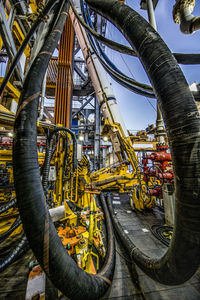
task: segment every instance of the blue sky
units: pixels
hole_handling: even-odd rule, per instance
[[[172,52],[189,53],[200,53],[200,30],[191,35],[185,35],[180,32],[179,25],[174,23],[172,15],[173,6],[176,0],[159,0],[155,12],[157,24],[157,30]],[[147,100],[145,97],[135,94],[121,86],[111,79],[113,85],[113,89],[126,125],[128,129],[136,130],[145,129],[150,124],[155,123],[156,117],[156,100],[152,99]],[[134,77],[137,81],[144,82],[149,82],[141,64],[137,58],[131,57],[126,55],[122,55],[107,48],[106,52],[111,59],[116,65],[120,69],[125,73],[131,77]],[[200,82],[199,76],[200,72],[200,65],[192,66],[188,66],[180,65],[180,66],[184,73],[189,84],[195,81]],[[128,43],[125,39],[114,26],[109,23],[107,25],[107,37],[124,44],[128,45]],[[140,13],[143,17],[147,19],[147,11],[141,10],[140,7],[140,0],[126,0],[126,4],[130,6],[135,10]],[[196,5],[193,14],[196,16],[200,15],[200,2],[196,1]]]

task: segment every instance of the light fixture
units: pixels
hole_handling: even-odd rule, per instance
[[[197,84],[198,83],[194,82],[189,86],[190,90],[190,91],[195,92],[199,91],[198,90]]]
[[[106,136],[104,136],[103,139],[104,142],[107,142],[108,141],[108,137]]]
[[[80,142],[81,140],[81,142],[84,141],[84,134],[82,133],[80,133],[78,138]]]

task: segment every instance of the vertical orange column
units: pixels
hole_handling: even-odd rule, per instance
[[[54,124],[61,124],[68,128],[70,127],[71,109],[71,101],[73,84],[72,71],[73,52],[74,36],[74,32],[72,24],[70,18],[68,18],[65,25],[63,32],[61,36],[59,47],[58,66],[58,71],[56,83],[55,101],[54,120]]]

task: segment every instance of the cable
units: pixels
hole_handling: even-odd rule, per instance
[[[0,243],[2,243],[10,234],[14,232],[14,230],[15,230],[20,226],[22,222],[21,221],[20,216],[18,216],[11,226],[7,231],[0,235]]]
[[[41,51],[34,61],[25,80],[22,95],[20,99],[14,130],[15,130],[13,146],[13,164],[14,176],[18,205],[25,232],[36,258],[48,277],[59,290],[70,299],[82,299],[95,300],[101,298],[110,286],[114,274],[115,258],[115,246],[112,225],[106,206],[106,202],[102,198],[107,231],[108,229],[108,247],[104,264],[102,269],[97,275],[89,274],[83,271],[68,254],[60,239],[49,215],[40,178],[37,150],[37,122],[39,95],[40,88],[52,53],[57,45],[58,41],[66,20],[66,16],[69,7],[66,1],[64,7],[57,24],[55,28],[47,38]],[[28,103],[27,104],[27,99],[31,99]],[[62,283],[67,282],[67,284]]]
[[[152,234],[166,246],[169,247],[172,236],[173,231],[173,227],[168,226],[164,225],[153,225],[152,227],[151,225],[151,230]]]
[[[108,39],[103,36],[102,36],[95,31],[90,28],[79,15],[74,6],[72,1],[70,0],[70,4],[77,18],[80,22],[83,27],[92,35],[98,40],[110,48],[121,53],[122,53],[133,56],[137,56],[137,55],[133,49],[129,47],[119,43],[113,41]],[[174,57],[176,58],[178,63],[183,64],[189,65],[190,64],[200,64],[200,54],[196,53],[173,53]]]
[[[29,32],[22,43],[10,66],[10,67],[4,78],[0,87],[0,96],[1,96],[9,80],[12,75],[14,70],[18,63],[31,38],[39,26],[43,19],[55,5],[58,1],[59,0],[49,0],[47,4],[42,12],[35,22],[32,26]]]
[[[151,92],[153,91],[151,86],[138,82],[135,80],[133,75],[131,71],[131,73],[133,77],[133,79],[129,77],[123,73],[113,64],[105,53],[102,49],[98,41],[96,40],[95,40],[98,50],[99,48],[100,53],[106,62],[110,67],[110,71],[111,70],[120,76],[121,79],[131,84],[144,89]],[[84,18],[86,23],[90,25],[90,26],[94,31],[94,29],[88,10],[88,6],[86,6],[87,13],[88,17],[88,20],[87,18],[85,10],[83,3],[83,0],[79,0],[81,1],[81,7]],[[93,47],[95,47],[94,44],[93,40],[90,34],[89,33],[90,39],[92,42]],[[122,58],[123,59],[122,55],[120,54]],[[104,65],[103,62],[102,64]],[[99,55],[98,56],[99,58]],[[126,65],[126,62],[125,63]]]
[[[26,237],[27,236],[23,236],[19,243],[17,245],[14,250],[12,250],[8,256],[2,261],[4,262],[0,262],[0,272],[4,271],[7,267],[15,261],[21,256],[25,254],[29,249],[29,245],[27,240]]]
[[[196,104],[183,74],[173,56],[157,32],[137,13],[132,9],[116,0],[87,0],[86,2],[95,11],[99,13],[109,20],[119,29],[135,48],[146,72],[151,81],[156,93],[161,108],[167,131],[173,157],[173,161],[174,171],[176,175],[176,210],[175,214],[176,218],[173,237],[168,250],[161,258],[155,259],[147,256],[129,240],[124,236],[124,246],[129,251],[131,257],[140,268],[149,276],[153,279],[163,284],[172,285],[181,284],[190,278],[196,271],[200,264],[200,253],[199,249],[200,231],[200,215],[200,211],[198,199],[200,184],[199,180],[200,168],[198,157],[198,147],[196,146],[200,141],[199,131],[200,125],[199,113]],[[191,256],[196,258],[191,261]]]
[[[11,208],[15,206],[17,204],[17,200],[15,196],[13,199],[6,204],[5,205],[1,205],[0,208],[0,214],[2,214],[7,211]]]

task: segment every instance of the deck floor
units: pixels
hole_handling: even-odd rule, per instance
[[[165,286],[154,281],[142,272],[138,267],[134,265],[135,271],[130,273],[130,270],[133,266],[120,244],[118,240],[116,243],[116,264],[114,278],[112,285],[102,300],[110,299],[117,300],[127,300],[131,299],[140,300],[144,299],[149,300],[200,300],[200,270],[187,282],[185,284],[177,286]],[[162,222],[162,215],[155,212],[146,214],[144,215],[131,210],[129,204],[129,197],[126,193],[120,195],[115,193],[111,195],[117,217],[123,228],[136,245],[138,247],[146,254],[150,256],[159,257],[166,251],[167,247],[154,237],[150,230],[150,226]],[[30,249],[26,255],[13,264],[0,274],[0,300],[24,300],[25,296],[28,274],[29,273],[28,266],[29,262],[34,259],[33,253]],[[64,296],[56,297],[57,292],[55,290],[49,283],[45,299],[50,300],[64,300],[68,299]],[[139,287],[135,282],[134,277],[137,273],[139,280]],[[12,242],[12,240],[8,240],[8,242]]]
[[[189,281],[182,285],[176,286],[168,286],[160,284],[154,281],[146,275],[136,266],[136,272],[137,272],[142,293],[137,289],[131,281],[130,275],[124,259],[117,253],[117,262],[113,284],[109,292],[103,299],[137,299],[160,300],[175,300],[179,299],[184,300],[196,300],[200,299],[200,269],[196,273]],[[154,237],[150,230],[151,225],[160,223],[162,220],[162,216],[155,211],[154,213],[149,213],[144,215],[133,211],[130,209],[129,200],[129,196],[126,194],[119,195],[115,193],[110,195],[113,203],[114,201],[113,207],[118,219],[126,233],[127,233],[136,246],[149,256],[158,258],[160,256],[166,251],[167,247]]]

